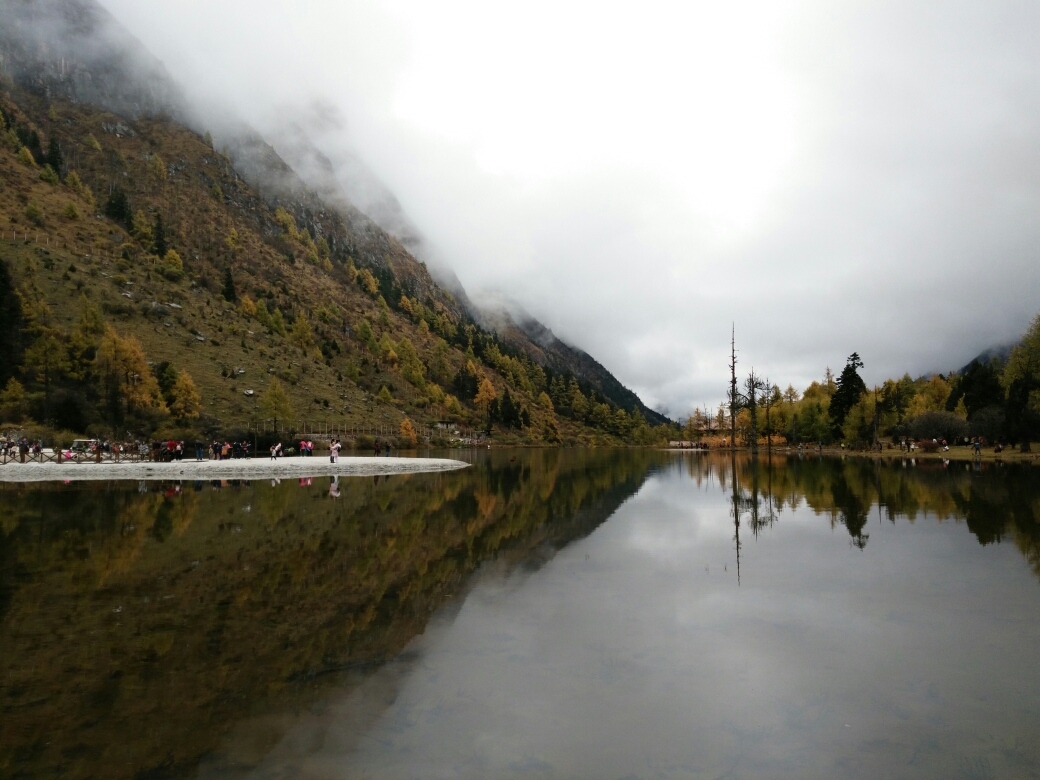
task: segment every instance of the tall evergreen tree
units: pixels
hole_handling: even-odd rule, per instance
[[[7,382],[16,375],[18,367],[21,363],[25,344],[25,322],[20,299],[15,289],[6,261],[0,260],[0,323],[4,323],[0,329],[0,389],[6,386]]]
[[[121,188],[116,187],[109,196],[105,206],[104,212],[106,216],[123,224],[127,230],[131,230],[133,226],[133,214],[128,196]]]
[[[65,163],[63,155],[61,151],[60,145],[56,137],[52,135],[49,140],[48,145],[48,151],[43,162],[50,165],[59,176],[63,175]]]
[[[225,272],[222,290],[222,294],[225,299],[230,302],[233,302],[237,300],[237,293],[235,288],[233,274],[230,266],[227,266]]]
[[[169,248],[165,234],[165,231],[161,214],[157,213],[153,229],[153,250],[154,254],[161,258],[164,258]],[[234,300],[232,297],[227,300]]]
[[[970,420],[982,408],[1004,405],[1005,392],[1000,380],[1000,369],[993,362],[981,363],[974,359],[963,375],[957,379],[946,404],[947,411],[954,411],[962,398]]]
[[[834,424],[836,436],[841,436],[841,429],[849,412],[867,390],[866,385],[856,370],[864,365],[858,354],[854,352],[850,355],[844,368],[836,383],[836,390],[830,401],[830,415]]]

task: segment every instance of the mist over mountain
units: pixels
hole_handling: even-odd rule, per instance
[[[148,114],[165,113],[190,123],[192,116],[182,91],[172,80],[163,64],[113,18],[109,12],[96,3],[83,0],[6,0],[0,8],[0,44],[4,53],[3,68],[17,83],[32,91],[48,96],[68,98],[74,102],[96,104],[124,117],[135,118]]]
[[[135,286],[123,298],[152,293],[156,300],[139,310],[147,317],[165,312],[160,295],[175,301],[181,326],[206,341],[191,319],[206,320],[217,278],[224,273],[226,301],[243,301],[234,318],[260,318],[271,344],[255,347],[241,337],[241,353],[263,359],[281,355],[300,370],[269,365],[266,373],[284,376],[303,405],[308,369],[290,358],[313,349],[321,384],[354,383],[340,394],[344,416],[374,412],[373,395],[395,408],[383,417],[453,415],[478,422],[480,413],[554,442],[563,435],[552,421],[554,408],[576,423],[575,433],[595,428],[616,435],[668,420],[650,409],[594,358],[563,342],[524,311],[475,304],[431,244],[426,241],[394,197],[358,157],[346,151],[330,158],[310,137],[315,128],[289,121],[270,138],[211,105],[191,105],[160,63],[93,0],[20,0],[0,7],[2,73],[15,87],[4,121],[34,150],[28,171],[8,167],[9,183],[39,226],[53,225],[47,213],[62,190],[42,189],[33,206],[32,158],[54,160],[59,180],[76,172],[101,198],[110,242],[123,247],[117,270],[142,274],[122,283]],[[254,358],[234,357],[223,340],[211,340],[227,353],[215,364],[198,363],[167,337],[183,338],[169,319],[166,328],[140,334],[151,355],[158,349],[166,366],[189,364],[227,423],[252,413],[225,381],[231,376],[259,370]],[[483,412],[472,406],[481,377],[474,360],[501,386],[502,399]],[[162,259],[171,241],[183,255],[191,294],[206,293],[199,312],[177,289],[158,290],[182,279],[181,260]],[[89,295],[106,311],[128,320],[138,314],[92,282]],[[62,425],[82,427],[93,413],[71,401]],[[53,241],[91,240],[67,218]],[[11,267],[34,280],[34,262]],[[5,204],[12,223],[20,224],[19,205]],[[165,264],[157,279],[142,261]],[[39,413],[54,414],[45,389]],[[318,409],[335,409],[329,398],[316,397]],[[76,317],[80,307],[65,307],[61,317]],[[460,394],[460,405],[436,383]]]

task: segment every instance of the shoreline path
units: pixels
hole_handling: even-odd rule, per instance
[[[144,462],[60,463],[10,463],[0,467],[0,483],[59,481],[232,479],[289,478],[323,476],[374,476],[453,471],[471,465],[463,461],[435,458],[342,457],[334,464],[326,458],[297,456],[276,459],[260,458],[214,461],[197,461],[193,459],[166,463]]]

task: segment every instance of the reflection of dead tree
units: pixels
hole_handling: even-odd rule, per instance
[[[750,515],[749,522],[749,526],[757,540],[759,530],[767,524],[766,520],[760,516],[760,503],[758,487],[758,470],[759,462],[757,456],[753,456],[751,462],[751,487],[750,494],[745,499],[745,504]]]
[[[739,533],[740,527],[741,505],[741,498],[738,480],[736,470],[736,458],[735,451],[731,450],[732,490],[732,496],[734,516],[736,560],[738,587],[740,586],[740,557],[741,543]]]
[[[772,488],[772,463],[768,462],[766,466],[767,483],[764,504],[759,495],[759,478],[758,473],[759,463],[757,458],[752,459],[752,481],[751,494],[745,501],[751,515],[749,525],[756,538],[760,530],[772,526],[778,519],[778,513],[774,506],[774,500]]]
[[[770,458],[767,470],[767,501],[768,523],[770,527],[779,519],[778,516],[779,510],[774,508],[774,497],[772,487],[772,481],[773,465]]]

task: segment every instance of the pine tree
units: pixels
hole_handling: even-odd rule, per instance
[[[837,381],[835,391],[830,402],[830,414],[834,425],[835,435],[840,437],[843,424],[848,413],[868,389],[856,370],[864,365],[858,354],[854,352],[847,360],[846,365]]]
[[[499,408],[499,412],[502,424],[509,428],[519,427],[520,420],[519,417],[519,410],[512,398],[508,388],[505,391]]]
[[[58,141],[56,137],[52,135],[49,140],[48,145],[48,151],[44,158],[44,162],[49,165],[60,177],[65,167],[65,161]]]
[[[157,213],[156,216],[153,229],[153,251],[157,256],[161,258],[165,257],[169,248],[161,214]],[[227,300],[233,300],[232,297]]]
[[[129,199],[126,193],[121,189],[117,187],[111,192],[105,206],[104,213],[108,217],[123,224],[128,230],[132,230],[134,217]]]
[[[26,335],[24,331],[25,325],[21,300],[15,289],[6,261],[0,259],[0,322],[4,323],[0,330],[0,386],[5,385],[17,372],[17,368],[21,364]]]
[[[233,275],[231,267],[227,266],[225,270],[224,280],[222,290],[222,294],[225,299],[230,302],[233,302],[237,300],[237,293],[235,288]]]

